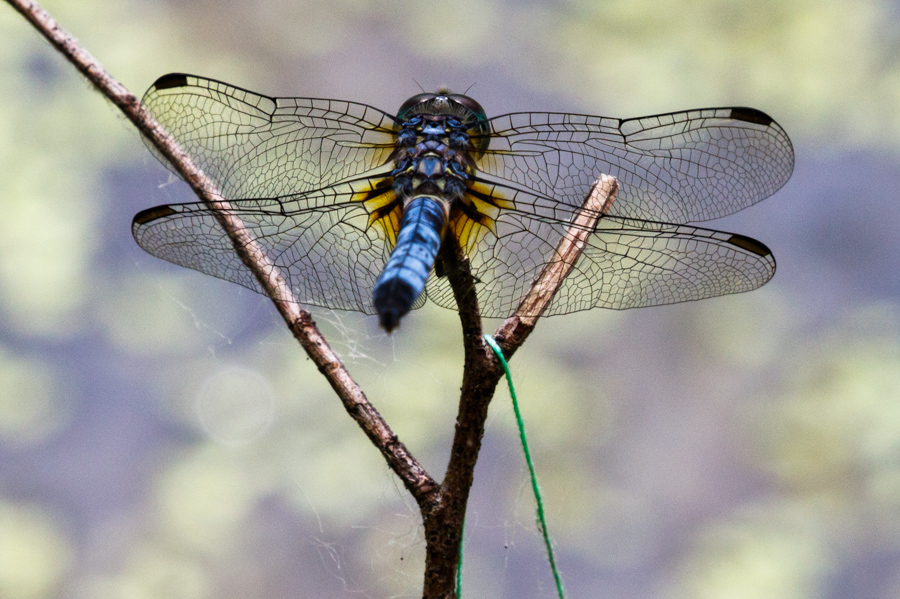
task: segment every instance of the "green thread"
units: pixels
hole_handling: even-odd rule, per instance
[[[508,364],[501,349],[491,335],[484,335],[485,340],[497,356],[502,366],[507,379],[513,407],[517,422],[521,443],[529,471],[537,508],[537,523],[542,535],[547,551],[548,559],[554,578],[559,598],[564,599],[563,589],[560,575],[556,563],[545,519],[542,497],[539,488],[535,470],[527,442],[524,424],[518,405],[517,399]],[[459,590],[461,583],[458,572],[457,586]],[[460,557],[460,570],[461,568],[461,555]]]

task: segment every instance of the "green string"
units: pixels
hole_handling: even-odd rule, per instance
[[[519,407],[508,364],[500,348],[491,335],[484,335],[485,340],[497,356],[503,368],[508,384],[523,450],[530,475],[531,482],[537,508],[537,523],[543,537],[547,552],[549,562],[555,582],[559,598],[564,599],[563,587],[557,566],[545,519],[542,497],[538,484],[535,470],[527,442],[523,419]],[[458,569],[457,588],[461,588],[461,580]],[[460,555],[460,571],[461,569],[461,553]]]

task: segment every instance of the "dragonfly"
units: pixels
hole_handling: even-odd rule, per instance
[[[390,333],[408,311],[430,301],[447,308],[457,307],[439,255],[441,245],[452,239],[468,261],[482,317],[510,317],[542,269],[556,258],[556,247],[572,226],[594,182],[602,172],[618,179],[618,198],[593,221],[582,253],[542,315],[556,315],[594,308],[626,309],[682,302],[753,290],[768,282],[775,273],[775,258],[764,244],[747,236],[697,227],[691,224],[727,216],[771,196],[787,182],[795,164],[791,141],[781,126],[761,110],[743,107],[708,108],[626,119],[551,112],[518,112],[490,118],[475,99],[443,89],[410,97],[394,115],[362,103],[331,99],[271,97],[204,77],[175,73],[160,77],[145,94],[142,102],[214,182],[303,304],[378,315],[381,326]],[[131,231],[139,246],[156,257],[265,293],[207,206],[195,202],[157,206],[136,214]],[[174,168],[148,143],[151,150],[174,173]]]

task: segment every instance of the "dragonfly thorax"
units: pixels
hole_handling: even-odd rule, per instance
[[[470,138],[463,124],[456,117],[448,115],[417,115],[404,122],[398,136],[398,151],[395,157],[394,188],[404,200],[423,194],[438,195],[445,201],[451,202],[463,196],[467,181],[474,172],[473,162],[469,155],[471,147]]]

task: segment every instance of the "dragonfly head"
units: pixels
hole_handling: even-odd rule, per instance
[[[413,96],[403,103],[397,113],[397,119],[402,123],[417,115],[449,115],[460,121],[475,138],[473,142],[476,150],[480,153],[487,149],[489,128],[485,111],[481,105],[471,97],[461,94],[450,93],[449,90],[442,89],[435,93],[421,93]]]

